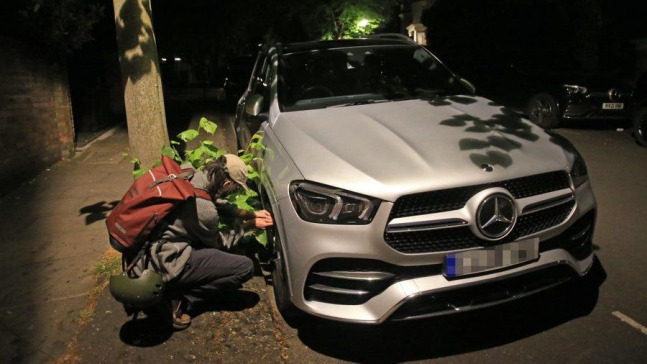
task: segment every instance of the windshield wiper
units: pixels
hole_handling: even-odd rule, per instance
[[[436,100],[441,97],[450,96],[454,94],[444,89],[425,89],[419,88],[415,90],[415,98],[426,100]]]
[[[328,106],[329,107],[342,107],[351,106],[362,105],[378,103],[386,102],[390,102],[392,100],[384,99],[380,99],[376,100],[374,99],[370,99],[368,100],[364,100],[341,104]]]

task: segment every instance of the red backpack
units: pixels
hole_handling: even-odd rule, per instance
[[[190,198],[201,198],[211,200],[207,192],[194,187],[189,180],[195,172],[194,168],[182,169],[174,160],[163,155],[161,165],[155,167],[136,179],[129,189],[107,218],[106,223],[110,237],[110,243],[112,247],[123,253],[131,252],[136,253],[145,243],[153,231],[177,204]]]

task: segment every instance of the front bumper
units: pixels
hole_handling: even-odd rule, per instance
[[[442,315],[498,304],[546,289],[572,278],[585,275],[593,264],[591,238],[594,228],[596,203],[588,181],[573,193],[575,203],[567,217],[556,225],[520,238],[539,238],[539,259],[521,265],[489,273],[457,279],[448,279],[442,273],[444,256],[450,251],[436,251],[424,253],[402,253],[385,242],[384,233],[393,204],[383,202],[370,225],[348,226],[316,224],[304,222],[297,216],[289,199],[279,200],[283,249],[292,302],[300,309],[310,314],[334,320],[370,324],[375,324],[390,320],[403,320]]]

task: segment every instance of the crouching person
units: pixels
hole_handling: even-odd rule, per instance
[[[205,190],[211,197],[211,201],[203,198],[188,199],[176,208],[166,219],[167,223],[161,234],[161,239],[150,245],[148,263],[157,272],[163,274],[167,285],[165,296],[170,299],[163,302],[155,311],[168,313],[170,300],[171,319],[174,328],[180,330],[187,328],[191,322],[191,313],[230,291],[238,289],[253,276],[254,265],[251,259],[245,256],[226,252],[243,234],[242,229],[249,228],[263,229],[274,224],[270,215],[266,210],[252,212],[239,209],[223,198],[240,188],[247,189],[247,167],[239,157],[229,154],[205,166],[204,170],[196,172],[190,181],[195,188]],[[244,220],[243,228],[238,231],[219,231],[220,217],[230,215]],[[140,275],[145,269],[141,260],[134,268],[135,274]]]

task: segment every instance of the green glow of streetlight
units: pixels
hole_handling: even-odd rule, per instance
[[[365,18],[363,18],[363,19],[359,21],[357,25],[362,28],[367,26],[369,22],[369,20]]]

